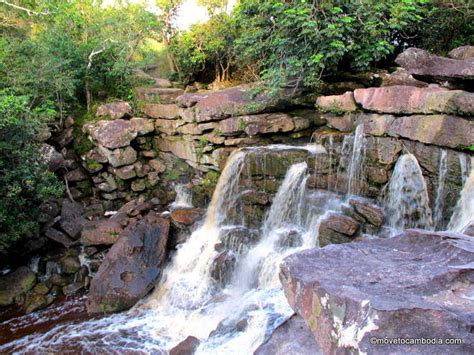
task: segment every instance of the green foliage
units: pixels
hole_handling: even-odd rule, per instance
[[[202,185],[206,188],[213,188],[216,186],[220,176],[221,175],[217,172],[212,170],[210,171],[205,174]]]
[[[315,3],[307,1],[288,1],[266,0],[262,1],[242,0],[236,11],[236,17],[241,33],[236,42],[235,50],[239,55],[239,63],[246,65],[257,63],[262,79],[266,80],[272,87],[280,87],[293,79],[309,87],[317,87],[323,75],[336,73],[342,66],[348,66],[354,70],[364,70],[393,52],[397,46],[393,40],[398,34],[422,20],[428,11],[427,4],[430,0],[389,0],[385,1],[371,0],[356,2],[334,0]]]
[[[51,119],[56,113],[51,107],[51,102],[46,102],[42,105],[31,108],[31,96],[16,96],[0,90],[0,243],[0,255],[4,255],[14,244],[26,238],[31,238],[37,235],[39,227],[37,220],[38,214],[38,206],[49,198],[61,196],[63,189],[55,175],[49,172],[46,166],[40,159],[38,145],[35,141],[36,136],[45,122]]]

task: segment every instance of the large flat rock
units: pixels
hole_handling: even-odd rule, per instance
[[[470,81],[474,80],[474,63],[471,59],[457,60],[459,59],[446,58],[434,55],[424,50],[416,48],[409,48],[398,56],[395,61],[398,64],[404,68],[416,78],[417,77],[427,80],[436,81],[441,81],[445,80],[452,81]]]
[[[399,86],[401,85],[377,88],[357,89],[354,92],[355,101],[359,104],[366,110],[380,113],[403,114],[436,114],[441,113],[466,116],[470,116],[474,115],[474,94],[460,90],[448,90],[438,87],[419,88],[412,86]]]
[[[437,233],[418,230],[408,230],[403,234],[393,238],[381,240],[370,240],[303,251],[287,257],[281,267],[280,279],[291,307],[304,319],[324,353],[337,353],[360,352],[372,354],[433,353],[446,353],[467,354],[474,352],[474,336],[472,329],[474,322],[474,271],[472,262],[474,254],[465,246],[474,242],[463,240],[465,249],[455,246],[459,239],[472,237],[449,233]],[[436,339],[436,345],[377,344],[378,339],[398,339]],[[439,340],[460,339],[461,344],[451,345],[439,344]]]

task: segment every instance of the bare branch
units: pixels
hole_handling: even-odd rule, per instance
[[[41,15],[45,16],[50,14],[50,12],[41,12],[33,11],[33,10],[10,3],[5,0],[0,0],[0,4],[5,4],[3,5],[9,6],[15,9],[26,12],[29,16],[34,15]]]

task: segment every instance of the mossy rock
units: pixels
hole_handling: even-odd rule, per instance
[[[0,278],[0,306],[7,306],[11,305],[20,298],[31,289],[32,289],[36,282],[36,276],[29,268],[25,267],[21,267],[9,274]]]

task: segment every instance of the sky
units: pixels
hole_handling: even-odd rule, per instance
[[[186,0],[179,10],[177,21],[177,27],[182,30],[189,29],[190,26],[197,23],[205,22],[208,18],[207,12],[205,8],[197,5],[197,0]],[[144,1],[150,4],[150,8],[153,9],[154,0],[128,0],[131,2],[140,2]],[[105,0],[103,6],[113,5],[114,0]],[[233,7],[238,0],[229,0],[229,8]]]

